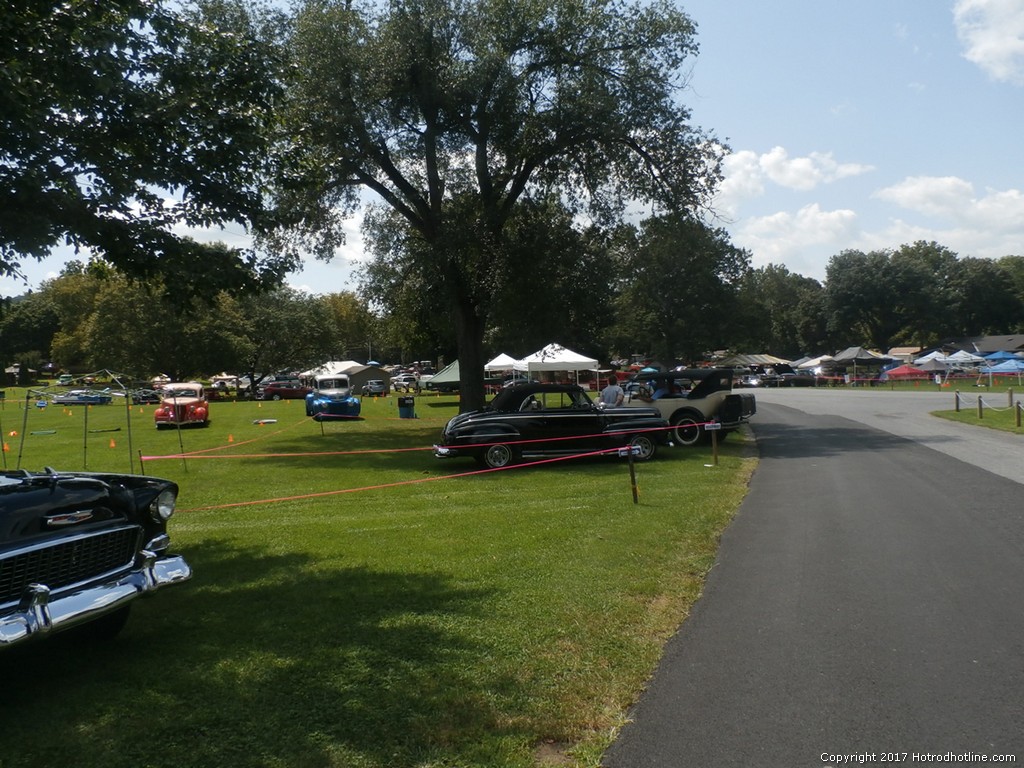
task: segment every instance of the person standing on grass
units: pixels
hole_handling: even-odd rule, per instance
[[[608,385],[602,390],[600,395],[599,404],[606,406],[617,406],[623,404],[625,392],[622,387],[618,385],[617,380],[614,376],[609,380]]]

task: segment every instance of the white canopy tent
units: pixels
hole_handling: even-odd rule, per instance
[[[526,372],[529,377],[533,372],[549,371],[574,371],[578,375],[579,371],[592,369],[597,367],[598,361],[572,351],[557,343],[551,343],[531,355],[514,362],[514,370]]]
[[[984,357],[962,350],[960,350],[946,357],[948,362],[963,365],[968,365],[975,366],[984,364],[987,362]]]
[[[300,378],[307,379],[312,378],[318,375],[331,375],[345,373],[351,369],[357,367],[363,367],[361,363],[352,360],[346,361],[329,361],[318,367],[304,371],[299,374]]]
[[[934,360],[940,363],[945,363],[947,360],[947,356],[940,350],[936,350],[914,360],[913,361],[913,365],[921,365]]]
[[[806,360],[795,367],[801,370],[812,370],[823,366],[829,363],[833,362],[833,357],[827,354]]]
[[[512,370],[519,361],[507,354],[501,353],[484,365],[484,371],[493,371]]]

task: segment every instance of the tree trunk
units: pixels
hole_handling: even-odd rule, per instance
[[[485,363],[483,351],[484,320],[479,314],[476,307],[469,302],[459,302],[456,307],[456,334],[460,375],[460,412],[480,409],[485,405],[484,368]]]

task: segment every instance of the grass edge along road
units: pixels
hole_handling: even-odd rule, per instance
[[[1015,389],[1008,392],[987,392],[981,395],[968,395],[957,393],[958,410],[947,410],[932,412],[935,416],[958,423],[1024,435],[1024,426],[1021,422],[1021,400],[1014,397]]]
[[[127,412],[134,452],[149,456],[190,456],[146,461],[145,472],[174,479],[182,486],[178,513],[170,522],[172,541],[195,569],[194,581],[137,603],[126,629],[110,647],[88,646],[62,638],[0,654],[6,693],[0,704],[0,741],[5,767],[62,764],[81,766],[339,766],[343,767],[596,765],[661,656],[662,648],[699,595],[722,533],[742,499],[755,463],[749,438],[733,434],[721,447],[719,465],[712,466],[710,448],[664,449],[654,461],[637,465],[641,503],[633,505],[627,466],[621,459],[590,459],[445,479],[475,469],[470,460],[437,461],[428,449],[457,407],[454,397],[416,399],[416,419],[399,419],[394,398],[364,399],[363,420],[320,425],[305,418],[302,401],[212,403],[210,427],[177,431],[153,428],[152,406],[33,410],[26,414],[9,399],[1,416],[5,439],[17,453],[23,417],[30,433],[23,442],[22,467],[126,471]],[[23,738],[42,719],[50,725],[43,741]]]

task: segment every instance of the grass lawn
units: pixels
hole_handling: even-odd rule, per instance
[[[437,460],[428,449],[457,407],[452,397],[417,397],[415,419],[399,419],[395,398],[364,399],[363,420],[320,425],[306,418],[301,400],[260,403],[213,402],[208,429],[155,430],[150,406],[49,407],[42,411],[10,388],[0,416],[6,467],[140,471],[173,479],[182,486],[178,512],[169,525],[175,549],[186,556],[195,571],[193,581],[136,603],[126,630],[108,647],[83,644],[71,635],[0,653],[0,768],[65,765],[86,768],[224,766],[369,768],[568,765],[595,766],[655,666],[665,643],[698,597],[722,532],[743,497],[755,462],[749,441],[733,434],[714,467],[710,448],[664,449],[654,461],[637,466],[641,502],[634,506],[626,463],[616,459],[584,460],[480,473],[469,459]]]
[[[954,410],[935,412],[936,416],[961,423],[1005,431],[1017,434],[1024,435],[1024,426],[1018,426],[1017,404],[1022,401],[1018,398],[1014,397],[1014,406],[1010,406],[1006,393],[985,393],[982,397],[983,402],[980,419],[975,396],[970,400],[965,398],[961,402],[959,411]]]

